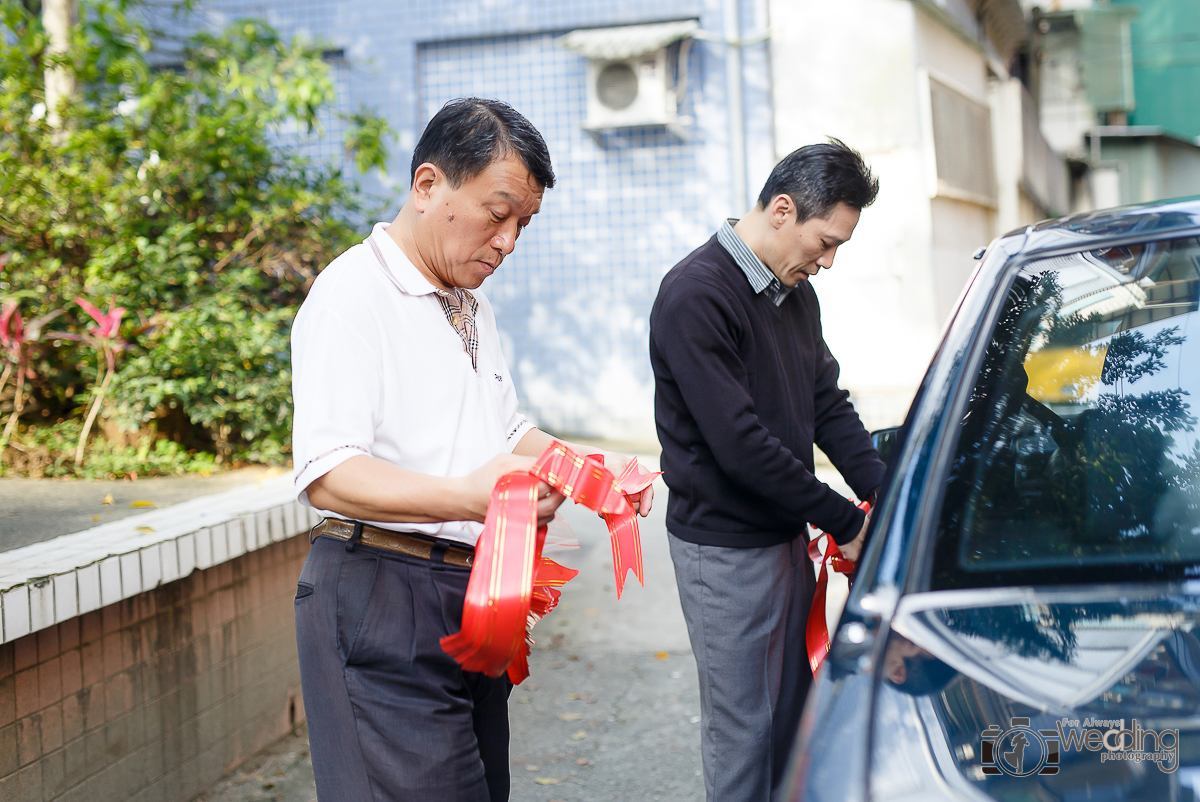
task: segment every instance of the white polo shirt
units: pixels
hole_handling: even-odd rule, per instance
[[[387,223],[377,223],[368,240],[345,251],[320,273],[297,315],[291,332],[294,406],[293,447],[295,486],[301,503],[311,506],[305,490],[313,481],[354,456],[364,453],[416,472],[445,477],[466,475],[503,451],[510,451],[533,426],[518,410],[518,400],[501,349],[493,311],[487,299],[477,291],[471,293],[477,302],[478,370],[474,370],[462,339],[448,321],[434,288],[386,233]],[[428,534],[475,545],[483,524],[461,521],[430,524],[369,522],[384,528]],[[387,267],[377,257],[369,242],[376,244]],[[321,510],[326,517],[346,517]]]

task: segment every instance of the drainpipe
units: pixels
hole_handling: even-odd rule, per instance
[[[726,84],[730,142],[732,215],[739,216],[750,208],[747,199],[746,150],[743,112],[743,74],[741,56],[741,36],[739,14],[740,0],[723,0],[724,18],[724,39],[726,43]]]

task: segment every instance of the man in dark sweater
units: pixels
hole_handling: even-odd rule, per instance
[[[857,495],[866,499],[879,487],[884,467],[846,393],[838,387],[839,367],[823,340],[818,302],[808,279],[832,265],[837,249],[849,240],[863,208],[874,202],[879,183],[858,153],[836,140],[795,150],[774,168],[753,209],[740,220],[727,222],[712,238],[673,268],[662,281],[650,318],[650,356],[656,382],[655,415],[669,497],[667,517],[671,555],[700,680],[703,761],[708,802],[765,802],[779,793],[794,734],[811,680],[805,645],[805,627],[816,581],[807,553],[807,523],[831,534],[848,558],[858,559],[867,529],[867,515],[814,476],[814,442],[826,453]]]

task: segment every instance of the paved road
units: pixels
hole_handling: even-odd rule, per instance
[[[641,523],[646,585],[641,588],[631,575],[621,599],[616,599],[609,542],[602,522],[583,508],[566,506],[564,515],[580,544],[579,549],[551,556],[582,573],[565,587],[559,607],[536,627],[530,679],[513,690],[510,706],[512,729],[512,802],[577,802],[606,800],[690,802],[704,797],[699,748],[699,701],[695,662],[691,655],[668,552],[664,521],[666,491],[659,481],[654,512]],[[301,731],[250,762],[204,797],[202,802],[310,802],[316,799],[305,733]],[[819,471],[825,481],[844,490],[837,476]]]

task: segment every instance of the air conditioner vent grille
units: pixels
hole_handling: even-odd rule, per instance
[[[629,63],[616,62],[606,65],[599,73],[596,80],[596,97],[605,107],[614,111],[624,110],[633,104],[638,95],[638,75]]]

